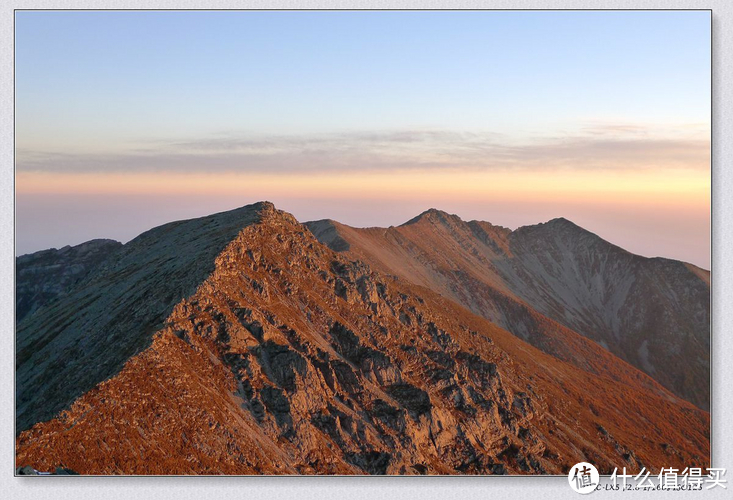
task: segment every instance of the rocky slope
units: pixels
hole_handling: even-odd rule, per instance
[[[118,371],[130,357],[150,344],[152,337],[178,302],[192,294],[196,288],[214,269],[214,259],[243,227],[257,221],[258,205],[197,219],[166,224],[142,234],[117,250],[89,275],[61,297],[18,322],[16,334],[16,427],[18,432],[39,421],[49,419],[79,396]]]
[[[306,224],[314,234],[333,249],[364,260],[376,268],[430,288],[500,325],[548,353],[561,357],[568,346],[547,341],[547,337],[567,337],[570,330],[592,340],[651,376],[675,393],[704,409],[709,409],[710,273],[686,263],[665,259],[640,257],[611,244],[565,219],[556,219],[544,224],[523,227],[513,231],[481,221],[464,222],[456,216],[436,210],[430,210],[399,227],[356,229],[331,221],[319,221]]]
[[[60,249],[50,249],[20,256],[16,258],[16,322],[20,321],[26,316],[65,293],[103,262],[109,255],[123,245],[115,240],[98,239],[89,241],[76,246],[66,246]]]
[[[117,374],[88,391],[54,419],[34,426],[17,437],[17,465],[43,470],[67,468],[83,474],[334,474],[527,474],[562,473],[579,460],[591,461],[607,472],[615,466],[640,467],[707,465],[709,452],[709,416],[582,336],[572,340],[589,364],[588,371],[544,353],[496,325],[428,289],[372,270],[367,264],[327,248],[293,218],[266,203],[210,218],[208,224],[185,222],[199,231],[228,217],[229,242],[210,258],[208,244],[194,261],[211,269],[192,291],[176,302],[152,336],[152,343],[126,362]],[[125,336],[146,337],[145,328],[127,321]],[[104,315],[88,303],[77,315]],[[157,246],[176,235],[158,230]],[[174,239],[179,247],[198,233]],[[149,255],[143,244],[135,251]]]

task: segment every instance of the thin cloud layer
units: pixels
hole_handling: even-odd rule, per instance
[[[558,169],[581,170],[682,168],[700,170],[708,169],[710,162],[710,143],[706,135],[698,133],[667,134],[663,136],[646,127],[631,125],[598,125],[584,128],[580,133],[557,137],[539,137],[519,142],[501,134],[439,130],[365,131],[328,134],[294,135],[260,135],[213,137],[191,140],[149,141],[120,153],[62,153],[47,151],[17,150],[16,165],[19,172],[187,172],[228,172],[280,174],[311,172],[360,172],[394,170],[454,170],[477,171],[508,170],[549,170]]]

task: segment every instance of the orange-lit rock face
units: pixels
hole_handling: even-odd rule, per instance
[[[147,348],[126,362],[120,372],[85,394],[61,415],[19,434],[16,463],[47,471],[62,466],[86,474],[562,474],[580,460],[593,462],[604,472],[624,466],[630,469],[709,465],[709,416],[589,340],[555,324],[540,329],[545,343],[566,346],[564,361],[546,353],[427,288],[373,271],[368,265],[328,249],[292,217],[267,205],[258,207],[258,222],[247,226],[216,256],[214,269],[193,294],[177,303]]]
[[[331,221],[319,221],[306,224],[319,239],[333,249],[363,260],[378,270],[396,275],[437,292],[554,356],[572,361],[564,339],[577,333],[598,343],[620,358],[646,373],[677,395],[707,410],[710,402],[710,273],[689,264],[662,258],[650,259],[634,255],[563,219],[555,219],[547,223],[510,230],[479,221],[464,222],[456,216],[435,210],[430,210],[399,227],[356,229]]]

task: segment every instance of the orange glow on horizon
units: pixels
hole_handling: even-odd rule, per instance
[[[628,173],[605,171],[591,172],[563,171],[447,172],[415,171],[336,174],[282,174],[278,175],[227,173],[80,173],[19,172],[16,177],[17,194],[98,194],[133,195],[148,194],[173,195],[177,194],[220,195],[244,194],[262,199],[285,196],[301,199],[328,199],[421,200],[491,200],[516,202],[523,199],[550,202],[555,201],[600,204],[668,204],[710,207],[710,175],[693,170],[649,171]]]

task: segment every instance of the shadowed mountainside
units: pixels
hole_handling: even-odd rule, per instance
[[[258,220],[258,205],[197,219],[170,223],[145,232],[117,250],[89,275],[61,297],[17,323],[16,342],[16,424],[18,433],[36,422],[49,419],[79,396],[118,371],[130,357],[150,344],[152,336],[161,326],[176,304],[193,293],[198,285],[213,271],[215,258],[243,227]]]
[[[189,293],[181,286],[156,310],[139,309],[138,321],[128,320],[119,336],[109,339],[105,356],[121,359],[117,346],[130,345],[123,337],[153,339],[134,356],[128,356],[119,372],[87,392],[55,418],[19,434],[16,463],[48,471],[62,466],[84,474],[331,474],[565,473],[573,463],[587,459],[606,472],[619,465],[631,469],[709,464],[709,414],[676,397],[642,373],[578,334],[569,340],[582,354],[582,361],[557,359],[428,289],[372,270],[367,264],[327,248],[291,216],[265,203],[222,214],[154,229],[155,238],[128,248],[128,261],[115,260],[115,274],[103,270],[107,285],[123,282],[127,295],[147,285],[142,275],[128,282],[126,268],[137,269],[144,256],[159,265],[187,249],[192,255],[180,269],[196,264],[199,271],[187,273]],[[78,304],[75,313],[93,323],[108,315],[92,301]],[[36,408],[38,386],[29,385],[28,407]],[[72,341],[84,336],[82,328],[62,330]],[[59,349],[46,352],[52,363],[67,356]],[[172,270],[165,276],[173,285],[182,279]],[[147,326],[160,314],[165,315],[150,334]],[[157,283],[163,277],[149,269],[146,278]],[[220,236],[215,245],[192,245]],[[96,281],[90,278],[81,289],[89,290]],[[121,291],[115,299],[128,300]]]
[[[329,220],[306,223],[318,239],[333,249],[363,260],[380,271],[396,275],[444,295],[549,353],[562,358],[569,346],[546,342],[559,327],[563,338],[571,330],[596,342],[651,376],[675,393],[704,409],[709,409],[709,383],[710,273],[690,264],[662,258],[646,258],[632,254],[563,219],[555,219],[547,223],[511,230],[479,221],[464,222],[457,216],[431,209],[399,227],[357,229]]]
[[[103,262],[109,255],[122,246],[118,241],[99,239],[89,241],[72,247],[66,246],[60,249],[50,249],[20,256],[16,258],[16,322],[20,321],[26,316],[65,293]]]

